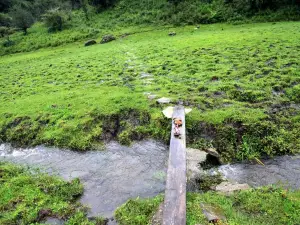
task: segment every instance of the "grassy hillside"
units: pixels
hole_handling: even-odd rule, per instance
[[[30,51],[46,47],[53,47],[77,41],[83,41],[89,38],[97,38],[108,33],[113,33],[117,35],[121,35],[125,33],[134,33],[143,30],[148,30],[154,27],[187,25],[208,24],[224,22],[235,24],[259,22],[267,22],[300,20],[300,7],[296,2],[287,0],[279,1],[273,1],[269,0],[261,1],[253,1],[233,0],[235,1],[213,0],[210,1],[202,0],[169,1],[165,0],[122,0],[116,1],[114,6],[106,9],[94,7],[88,4],[85,11],[82,5],[75,9],[71,13],[70,8],[64,6],[71,1],[54,0],[48,0],[49,9],[57,7],[64,9],[61,14],[68,14],[67,18],[61,17],[64,21],[63,26],[63,30],[58,32],[48,32],[50,27],[43,22],[43,14],[35,16],[36,23],[28,29],[28,34],[24,36],[22,31],[10,35],[10,42],[5,38],[0,38],[0,55],[18,52]],[[32,11],[45,11],[47,7],[43,4],[43,10],[39,8],[39,0],[31,0],[36,3],[32,8],[25,9],[29,12]],[[1,33],[1,15],[0,13],[0,35]],[[77,0],[70,0],[75,3]],[[27,0],[18,0],[21,2]],[[88,0],[84,2],[93,2]]]
[[[298,152],[300,148],[300,122],[299,109],[300,89],[299,50],[300,26],[299,22],[285,22],[239,25],[202,25],[199,30],[192,26],[168,28],[137,33],[107,44],[83,47],[83,43],[75,43],[60,47],[44,49],[35,52],[1,56],[0,77],[0,140],[17,143],[21,145],[46,144],[81,150],[95,148],[104,140],[114,138],[125,144],[148,136],[168,140],[170,129],[170,121],[164,118],[160,112],[164,107],[147,98],[149,92],[160,97],[171,97],[174,103],[181,102],[187,107],[192,107],[193,111],[187,118],[188,144],[200,148],[215,146],[225,159],[236,158],[241,159],[268,155]],[[177,37],[168,37],[168,31],[177,31]]]

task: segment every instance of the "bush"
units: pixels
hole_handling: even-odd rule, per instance
[[[10,18],[7,14],[1,13],[0,14],[0,26],[2,26],[9,27],[11,24],[11,16]]]
[[[67,11],[61,10],[58,8],[54,9],[52,9],[46,12],[43,17],[43,20],[48,29],[49,32],[60,31],[62,31],[64,26],[65,26],[67,21],[69,17],[69,13]]]

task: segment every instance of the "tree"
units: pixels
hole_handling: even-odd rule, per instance
[[[71,5],[72,9],[79,9],[81,6],[81,0],[70,0]]]
[[[19,7],[15,7],[11,13],[13,24],[16,27],[20,29],[24,32],[24,35],[28,34],[27,33],[27,29],[30,28],[35,21],[35,20],[32,14],[28,11]]]
[[[117,0],[90,0],[90,1],[93,6],[100,7],[98,6],[105,8],[112,6],[113,6],[116,1]]]
[[[61,31],[67,20],[68,16],[68,12],[63,10],[61,10],[58,8],[54,9],[52,9],[46,12],[43,17],[43,20],[48,29],[49,32],[57,31]]]
[[[0,12],[7,12],[11,6],[12,4],[12,0],[1,0],[0,3]]]
[[[173,3],[171,4],[177,5],[184,0],[168,0],[168,2]]]
[[[87,20],[89,20],[89,5],[88,0],[80,0],[80,3],[83,11]]]

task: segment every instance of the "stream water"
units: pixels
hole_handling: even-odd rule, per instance
[[[56,174],[67,180],[79,177],[84,185],[85,190],[81,200],[82,203],[91,207],[89,216],[103,216],[108,218],[112,217],[115,209],[127,200],[131,198],[141,197],[141,198],[154,196],[164,191],[167,166],[168,152],[168,147],[158,142],[151,140],[147,140],[135,143],[131,147],[122,146],[115,142],[107,143],[105,151],[90,151],[82,153],[63,149],[51,148],[41,146],[33,148],[23,149],[12,148],[9,144],[0,144],[0,161],[8,161],[20,164],[37,167],[50,174]],[[228,179],[240,183],[247,183],[251,186],[260,186],[280,183],[293,188],[300,188],[300,155],[296,156],[283,156],[264,161],[264,166],[256,164],[245,163],[241,164],[224,165],[214,169],[219,171]],[[194,152],[189,158],[197,158]]]
[[[164,191],[168,153],[167,146],[151,140],[134,143],[131,147],[122,146],[115,142],[108,143],[105,151],[89,151],[83,153],[41,146],[33,148],[23,149],[16,149],[7,144],[0,145],[0,161],[8,161],[20,164],[24,164],[40,168],[44,171],[51,174],[56,174],[67,180],[73,179],[78,177],[83,182],[85,190],[81,200],[82,203],[91,207],[89,216],[103,216],[108,218],[112,217],[115,209],[127,200],[131,198],[141,197],[141,198],[154,196]]]
[[[282,156],[274,157],[273,159],[263,160],[262,161],[264,165],[254,164],[248,163],[227,165],[223,165],[218,168],[218,170],[226,179],[240,183],[248,183],[251,187],[256,187],[274,184],[294,189],[300,189],[300,155],[291,156],[285,155],[287,156]]]

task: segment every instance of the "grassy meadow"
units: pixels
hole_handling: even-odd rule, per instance
[[[236,25],[224,24],[201,25],[199,29],[192,26],[143,30],[128,36],[118,37],[116,41],[107,44],[84,47],[82,42],[76,42],[62,46],[46,48],[31,52],[1,56],[0,73],[0,141],[10,142],[23,146],[43,144],[72,148],[78,150],[97,149],[105,140],[116,139],[124,144],[129,144],[133,140],[149,137],[169,141],[170,121],[164,118],[161,111],[167,105],[158,105],[154,99],[147,99],[150,93],[158,97],[170,97],[172,101],[171,105],[179,103],[194,109],[187,117],[187,133],[188,145],[199,148],[214,147],[220,152],[225,160],[250,158],[269,155],[299,152],[300,146],[300,63],[300,22],[278,22]],[[178,34],[173,37],[167,36],[172,30]],[[118,35],[128,32],[120,29]]]

